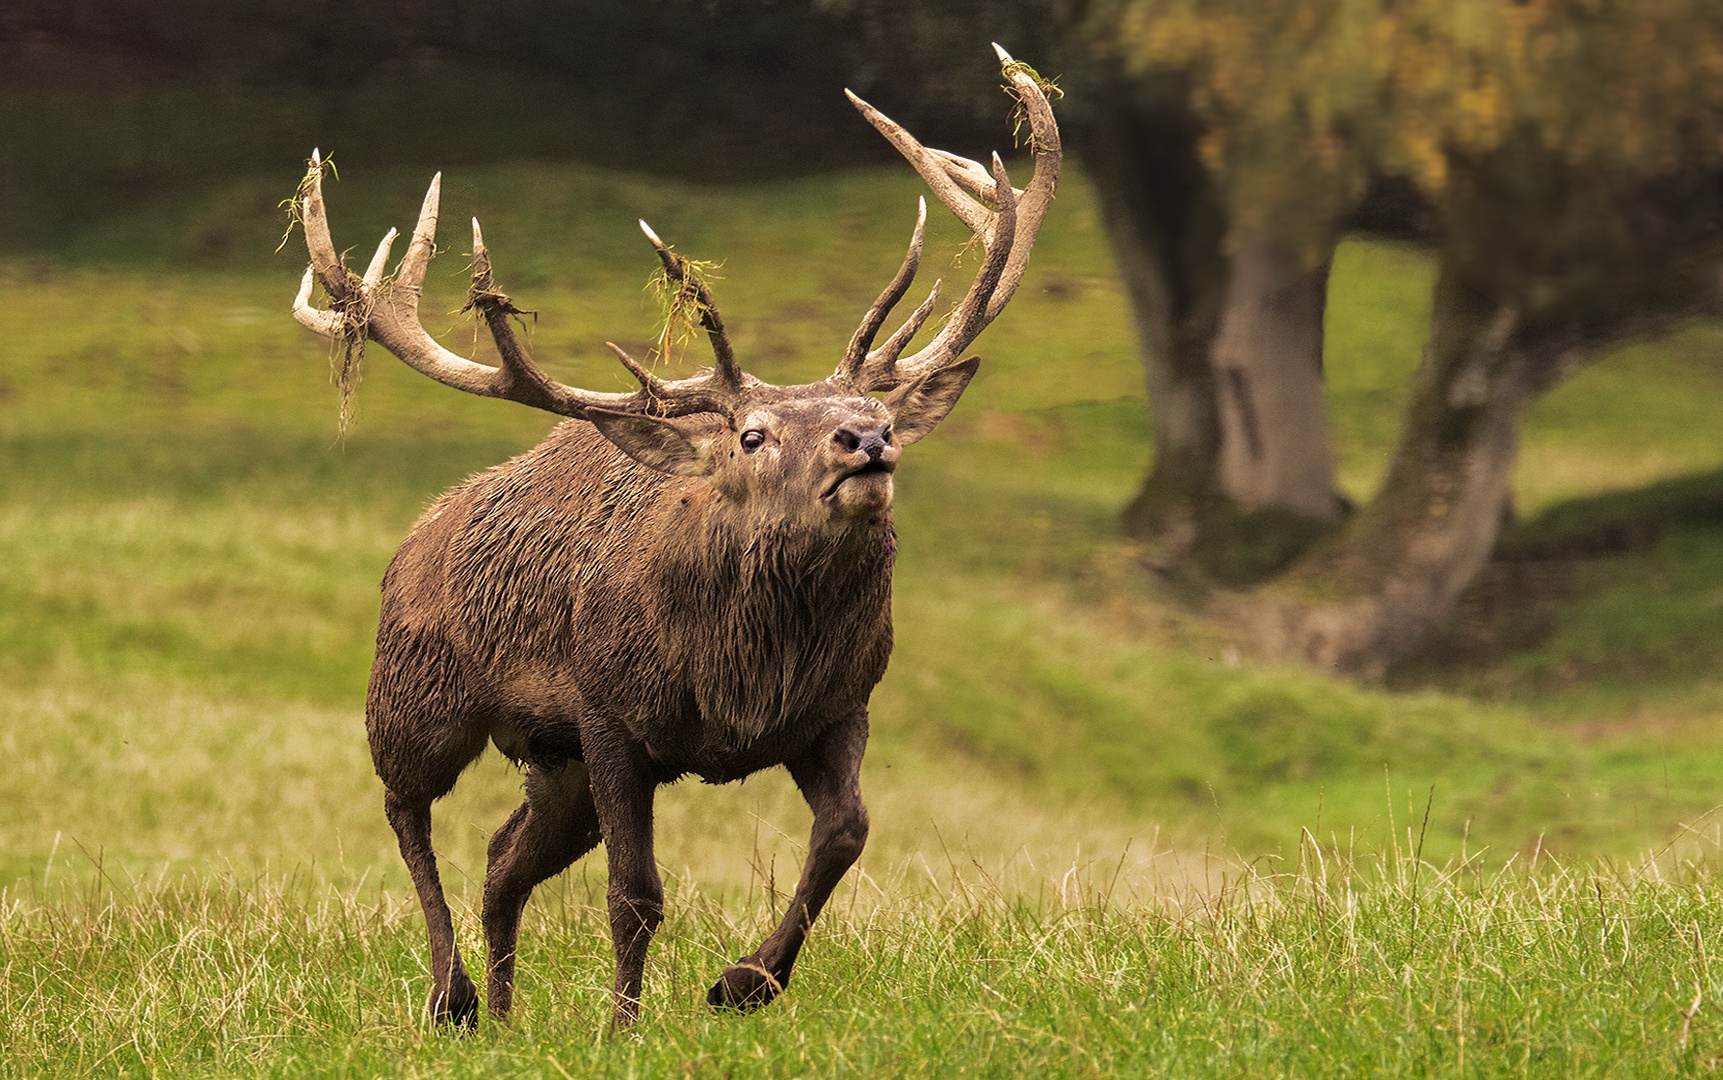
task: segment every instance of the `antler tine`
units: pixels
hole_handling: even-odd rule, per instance
[[[316,309],[310,302],[313,289],[315,267],[309,264],[303,275],[300,289],[294,300],[293,313],[296,320],[309,329],[324,336],[333,338],[340,334],[343,321],[339,312]]]
[[[374,287],[380,284],[393,243],[399,232],[392,226],[380,243],[368,267],[363,279],[365,286]]]
[[[312,266],[329,297],[338,303],[348,300],[350,292],[346,269],[335,249],[327,221],[321,182],[324,164],[318,150],[314,149],[311,156],[307,183],[302,184],[301,218]]]
[[[1036,171],[1027,189],[1013,189],[997,154],[993,155],[991,170],[958,155],[925,147],[900,126],[848,91],[852,104],[905,155],[941,201],[981,240],[987,254],[974,282],[934,341],[900,362],[878,350],[864,363],[869,389],[886,389],[953,363],[970,342],[999,314],[1016,290],[1057,183],[1062,148],[1052,110],[1037,78],[995,43],[1003,75],[1029,118]]]
[[[479,221],[475,216],[472,220],[473,240],[473,263],[467,306],[463,310],[477,308],[487,323],[503,364],[498,371],[498,396],[564,415],[577,415],[580,402],[572,400],[566,392],[569,388],[561,387],[536,367],[515,334],[509,317],[525,314],[517,308],[509,297],[495,289],[490,257],[484,244]]]
[[[890,141],[919,172],[937,197],[973,232],[981,233],[990,219],[987,210],[967,197],[959,185],[952,177],[946,161],[917,140],[906,130],[846,88],[845,94],[866,119]]]
[[[645,368],[617,344],[607,341],[606,343],[626,369],[641,383],[643,389],[649,393],[661,396],[669,392],[669,384]]]
[[[925,236],[927,209],[925,197],[918,200],[918,217],[907,254],[896,275],[870,308],[856,331],[834,376],[837,381],[853,383],[862,371],[877,332],[889,314],[908,289],[918,268]]]
[[[522,314],[505,295],[495,289],[491,264],[478,222],[474,220],[474,264],[469,306],[479,309],[496,342],[503,364],[493,367],[464,358],[439,345],[423,327],[419,315],[420,293],[434,245],[440,198],[440,172],[430,183],[412,239],[392,281],[382,276],[395,232],[385,237],[362,279],[349,274],[337,253],[329,229],[321,184],[322,160],[315,150],[302,192],[301,214],[311,261],[294,302],[294,318],[314,332],[337,339],[358,334],[376,341],[411,367],[447,386],[477,395],[511,400],[563,416],[581,417],[591,408],[674,417],[709,411],[728,415],[753,380],[737,368],[708,292],[701,287],[699,298],[711,320],[702,320],[720,351],[719,369],[685,380],[669,381],[656,378],[625,358],[624,363],[643,383],[640,391],[625,393],[596,392],[567,386],[550,379],[535,365],[514,332],[509,317]],[[320,311],[310,303],[314,277],[321,280],[334,309]]]
[[[644,220],[639,220],[639,226],[654,248],[671,280],[681,285],[693,285],[703,327],[707,332],[715,357],[714,372],[723,383],[739,394],[745,387],[747,378],[736,360],[720,315],[710,292],[706,285],[688,272],[685,260],[673,253]]]
[[[980,198],[990,197],[994,186],[991,174],[976,162],[962,156],[936,149],[930,149],[929,153],[942,163],[948,175],[969,195]],[[1015,189],[1020,197],[1023,193],[1021,189]]]
[[[867,355],[860,382],[865,389],[881,389],[895,386],[897,382],[895,366],[902,351],[927,320],[938,302],[942,282],[937,278],[927,297],[882,345]]]
[[[998,206],[994,214],[991,240],[985,236],[986,254],[981,267],[965,296],[953,310],[948,320],[931,342],[911,356],[895,362],[881,374],[889,372],[892,387],[952,363],[992,319],[989,302],[996,291],[1016,244],[1017,198],[1002,163],[996,153],[993,158],[995,185],[993,196]]]
[[[1035,161],[1032,177],[1019,202],[1016,227],[1017,239],[999,288],[989,302],[988,322],[1002,310],[1017,288],[1032,250],[1033,242],[1055,195],[1062,159],[1062,143],[1051,105],[1038,79],[1017,62],[996,42],[993,47],[1029,121],[1031,130],[1031,146]]]
[[[435,235],[440,205],[441,171],[433,176],[422,204],[421,211],[407,250],[398,268],[396,285],[411,290],[415,303],[431,258],[435,252]]]

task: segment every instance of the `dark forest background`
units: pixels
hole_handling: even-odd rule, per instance
[[[974,155],[993,146],[1009,101],[977,90],[998,85],[985,35],[1012,28],[1009,9],[977,11],[977,49],[935,49],[926,28],[898,33],[880,12],[786,0],[675,0],[478,3],[390,0],[373,3],[179,0],[15,0],[0,8],[0,136],[9,148],[0,163],[0,244],[14,247],[47,241],[89,214],[161,193],[300,161],[320,138],[372,163],[447,166],[503,159],[575,160],[698,180],[721,181],[775,177],[891,159],[894,151],[853,114],[840,89],[852,87],[934,144]]]

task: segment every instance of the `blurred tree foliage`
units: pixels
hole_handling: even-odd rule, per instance
[[[1189,77],[1189,103],[1205,124],[1198,155],[1224,186],[1235,230],[1270,229],[1294,236],[1307,232],[1316,257],[1326,240],[1317,224],[1341,218],[1362,199],[1373,176],[1407,177],[1434,203],[1453,191],[1456,171],[1519,143],[1570,169],[1605,172],[1611,184],[1658,178],[1697,165],[1714,165],[1723,147],[1723,8],[1707,0],[1352,0],[1124,0],[1118,5],[1116,35],[1097,43],[1136,76],[1172,68]]]

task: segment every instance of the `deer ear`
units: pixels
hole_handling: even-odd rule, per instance
[[[980,357],[973,357],[960,363],[939,370],[893,391],[884,401],[899,439],[904,446],[914,443],[932,431],[952,409],[978,369]]]
[[[712,471],[715,463],[705,448],[697,444],[674,421],[642,415],[588,407],[583,414],[607,440],[635,461],[653,470],[673,475],[690,477],[706,475]]]

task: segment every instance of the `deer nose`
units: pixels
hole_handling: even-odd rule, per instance
[[[870,425],[854,424],[839,428],[833,435],[833,439],[844,452],[851,453],[864,452],[871,460],[880,460],[891,448],[891,429],[888,421]]]

